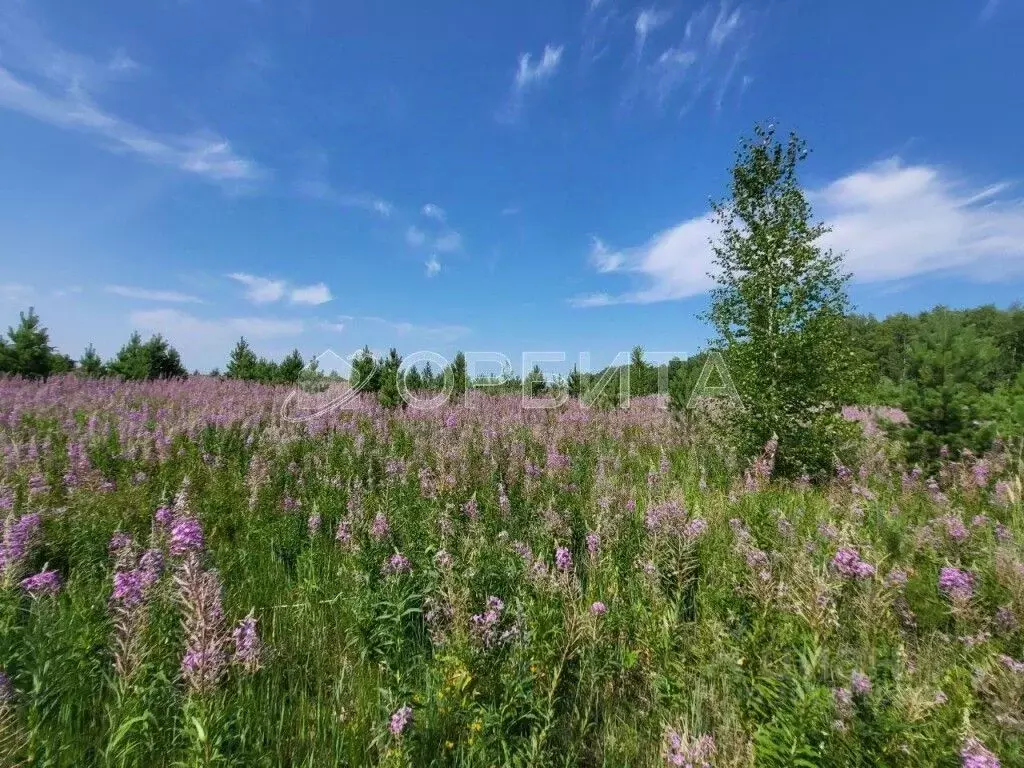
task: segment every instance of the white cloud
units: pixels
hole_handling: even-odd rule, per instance
[[[723,2],[716,17],[708,36],[708,40],[711,46],[716,48],[721,47],[724,43],[740,26],[741,12],[740,8],[736,8],[730,12],[725,2]]]
[[[420,247],[426,242],[427,236],[425,232],[414,226],[410,226],[407,230],[405,236],[407,244],[411,247]]]
[[[425,263],[427,277],[435,277],[441,270],[441,265],[436,256],[431,256]]]
[[[15,303],[27,301],[34,295],[34,289],[30,286],[18,283],[8,283],[4,284],[0,284],[0,299],[6,302]]]
[[[172,341],[189,336],[224,336],[234,339],[241,335],[255,339],[278,338],[302,334],[304,327],[302,321],[254,317],[221,318],[210,320],[202,319],[174,308],[132,312],[130,316],[131,324],[141,330],[162,333]]]
[[[340,333],[345,332],[347,325],[346,321],[340,320],[335,322],[328,321],[324,321],[319,324],[320,328],[331,332]]]
[[[532,55],[528,52],[520,54],[518,67],[515,78],[515,87],[517,91],[521,91],[535,84],[545,81],[555,74],[559,66],[564,48],[564,46],[555,46],[548,44],[545,48],[540,60],[536,63],[532,63]]]
[[[295,304],[304,304],[313,306],[317,306],[328,302],[332,300],[332,296],[327,285],[321,282],[313,285],[301,287],[297,287],[291,290],[290,295],[290,301]]]
[[[436,250],[445,253],[455,252],[461,249],[462,245],[462,237],[457,231],[449,231],[437,237],[434,241],[433,245]]]
[[[836,180],[807,194],[820,218],[833,229],[822,238],[821,245],[845,254],[845,265],[858,282],[891,281],[918,275],[946,273],[977,281],[993,281],[1024,274],[1024,200],[1005,196],[1008,184],[971,187],[937,166],[907,165],[893,158]],[[614,251],[595,238],[591,252],[592,265],[600,274],[621,273],[640,279],[641,287],[621,294],[600,293],[575,297],[570,303],[579,307],[626,303],[645,303],[684,298],[706,292],[714,282],[706,274],[713,270],[710,242],[720,234],[709,214],[680,222],[637,247]]]
[[[449,343],[470,333],[470,329],[461,325],[423,325],[402,321],[394,321],[374,316],[365,316],[357,319],[364,321],[385,326],[398,336],[419,338],[444,343]]]
[[[686,24],[683,39],[664,49],[651,63],[638,73],[638,77],[627,96],[643,93],[660,106],[665,105],[677,93],[682,95],[681,112],[686,113],[702,96],[709,95],[716,112],[720,110],[740,65],[745,60],[751,37],[751,32],[755,25],[740,7],[732,8],[728,0],[720,0],[707,4],[692,14]],[[637,22],[638,55],[646,36],[647,25],[641,25],[639,16]]]
[[[659,11],[652,8],[641,10],[637,17],[634,26],[636,39],[635,46],[635,50],[637,61],[641,57],[647,38],[651,32],[664,25],[671,17],[671,13],[667,11]]]
[[[4,67],[0,67],[0,108],[4,108],[52,125],[92,133],[104,139],[110,149],[135,154],[155,164],[170,166],[218,182],[255,180],[263,174],[255,162],[234,152],[229,142],[212,134],[178,135],[160,135],[147,131],[97,107],[79,84],[73,82],[65,89],[55,89],[51,92],[18,78]]]
[[[431,218],[443,223],[446,217],[446,213],[441,207],[431,203],[429,203],[424,205],[421,211],[422,215],[426,217]]]
[[[104,290],[109,293],[129,298],[160,302],[183,303],[204,303],[198,297],[173,291],[153,290],[135,287],[119,285],[107,285]]]
[[[243,273],[233,273],[227,276],[247,287],[246,296],[249,301],[258,304],[270,303],[278,301],[285,295],[286,287],[285,281],[275,280]]]
[[[300,181],[293,186],[296,192],[302,196],[347,208],[357,208],[387,218],[391,216],[394,210],[393,203],[371,194],[344,194],[339,192],[323,179],[313,178]]]

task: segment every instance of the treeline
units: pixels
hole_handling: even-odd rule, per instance
[[[154,335],[145,343],[136,331],[114,358],[104,362],[90,344],[77,362],[65,354],[57,352],[51,344],[48,331],[32,307],[26,312],[21,312],[18,326],[9,328],[6,339],[0,338],[0,372],[32,378],[44,378],[50,375],[74,371],[87,376],[112,375],[134,380],[183,377],[187,375],[179,354],[161,335]]]
[[[991,305],[959,311],[940,306],[914,316],[900,313],[879,320],[871,316],[850,316],[851,343],[861,354],[868,384],[859,397],[864,404],[897,406],[907,414],[911,425],[896,430],[907,445],[907,458],[915,463],[936,456],[944,446],[955,453],[966,448],[977,453],[991,446],[993,439],[1024,436],[1024,307],[1017,304],[1003,311]]]

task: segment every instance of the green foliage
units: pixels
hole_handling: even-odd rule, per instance
[[[574,366],[567,379],[567,390],[570,397],[574,399],[579,399],[583,391],[583,381],[577,366]]]
[[[225,369],[225,374],[228,378],[244,380],[255,380],[258,372],[258,357],[243,336],[235,346],[230,354],[228,363]]]
[[[450,395],[452,402],[460,402],[466,393],[468,385],[467,372],[467,365],[464,353],[460,349],[457,353],[450,367],[450,374],[452,378],[453,386],[452,391]]]
[[[182,364],[179,353],[159,334],[153,336],[144,344],[139,333],[134,331],[127,343],[119,351],[116,357],[107,363],[106,369],[110,374],[130,380],[139,380],[173,378],[184,378],[188,373]]]
[[[400,405],[404,407],[405,403],[399,391],[398,380],[402,360],[396,349],[392,347],[389,352],[388,357],[380,363],[380,378],[381,384],[378,394],[378,400],[385,408],[394,409]]]
[[[89,344],[83,354],[79,361],[79,369],[82,374],[91,377],[101,376],[104,372],[104,367],[100,357],[92,344]]]
[[[365,345],[361,352],[352,363],[350,381],[352,387],[360,392],[369,393],[375,393],[379,390],[381,381],[380,374],[377,368],[377,364],[369,347]]]
[[[32,378],[43,378],[53,373],[68,372],[73,366],[72,360],[63,355],[58,354],[50,344],[48,329],[42,326],[41,320],[31,306],[27,313],[21,312],[18,326],[9,328],[6,341],[0,337],[0,373],[7,373]]]
[[[854,434],[841,419],[840,410],[859,390],[859,372],[849,344],[848,327],[844,321],[847,305],[841,256],[822,249],[815,243],[828,229],[813,222],[810,207],[797,181],[797,167],[807,154],[804,143],[793,134],[784,145],[776,140],[773,126],[757,126],[754,137],[743,142],[731,173],[730,198],[713,206],[721,235],[714,245],[717,286],[707,318],[718,331],[729,369],[745,407],[732,415],[735,438],[741,455],[752,459],[775,436],[778,440],[775,470],[783,476],[827,474]]]
[[[534,365],[534,367],[526,377],[525,382],[525,394],[530,397],[541,397],[547,390],[548,386],[543,372],[538,365]]]

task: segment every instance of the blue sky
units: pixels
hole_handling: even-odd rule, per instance
[[[167,334],[191,368],[222,367],[232,343],[243,333],[265,355],[377,348],[498,351],[518,364],[523,351],[589,352],[596,367],[640,342],[650,351],[693,352],[709,335],[698,319],[709,285],[708,200],[722,195],[737,141],[759,119],[800,131],[814,150],[802,173],[817,213],[835,228],[827,243],[847,253],[855,305],[864,312],[916,311],[935,305],[1007,304],[1024,294],[1024,103],[1017,74],[1024,70],[1024,4],[1016,0],[863,3],[574,0],[508,3],[274,0],[98,0],[88,3],[0,0],[0,323],[15,322],[18,309],[36,305],[59,347],[75,356],[90,342],[109,357],[134,329]]]

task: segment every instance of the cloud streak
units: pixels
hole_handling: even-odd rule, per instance
[[[99,136],[110,151],[131,153],[153,164],[169,166],[214,182],[252,182],[266,174],[253,160],[236,153],[228,141],[212,133],[202,133],[191,135],[161,135],[145,130],[98,107],[79,84],[74,83],[65,91],[50,90],[20,78],[4,67],[0,67],[0,107],[57,127],[76,130]]]
[[[117,285],[107,285],[104,290],[108,293],[128,298],[159,302],[176,303],[203,303],[201,299],[195,296],[173,291],[153,290],[129,286]]]
[[[1024,200],[1007,196],[1009,185],[970,186],[937,166],[905,164],[895,157],[835,180],[808,193],[817,215],[833,229],[821,239],[822,246],[845,254],[845,265],[859,283],[891,281],[928,274],[951,274],[979,282],[994,281],[1024,274]],[[706,292],[712,285],[713,255],[709,243],[720,235],[710,214],[688,219],[657,234],[641,245],[616,251],[595,238],[590,253],[591,266],[600,274],[629,276],[640,285],[623,293],[597,293],[570,298],[572,306],[589,307],[628,303],[649,303],[686,298]]]

